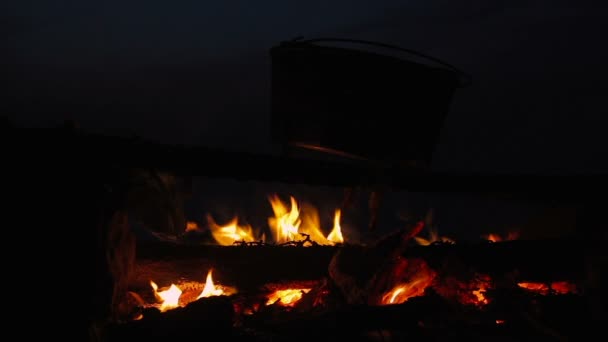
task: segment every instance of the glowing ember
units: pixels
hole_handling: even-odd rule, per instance
[[[549,284],[544,283],[526,282],[521,282],[517,284],[520,287],[529,291],[545,295],[549,294],[550,291],[560,294],[576,293],[577,291],[576,286],[567,282],[563,281],[555,282]]]
[[[472,291],[472,294],[475,296],[476,300],[475,304],[479,306],[482,305],[487,305],[489,302],[488,298],[486,298],[485,294],[486,290],[485,286],[481,286],[481,287],[477,289]]]
[[[231,245],[238,241],[253,242],[254,239],[251,226],[239,226],[237,217],[233,218],[230,222],[225,225],[219,225],[212,219],[211,215],[207,215],[207,217],[212,235],[218,244],[226,246]]]
[[[193,221],[188,221],[186,225],[186,232],[199,231],[200,229],[197,223]]]
[[[214,296],[219,296],[224,295],[226,294],[222,288],[218,286],[213,283],[212,272],[212,270],[209,270],[207,276],[204,288],[200,295],[197,298],[197,299],[209,297]]]
[[[312,289],[308,288],[302,288],[300,289],[292,289],[278,290],[269,295],[267,300],[266,305],[271,305],[275,303],[284,306],[292,306],[300,300],[304,294],[308,293]]]
[[[563,281],[559,281],[557,282],[553,282],[551,285],[551,289],[555,292],[559,294],[563,294],[576,293],[578,292],[576,285]]]
[[[161,302],[160,311],[163,312],[175,308],[179,306],[179,299],[182,293],[182,290],[178,288],[175,284],[171,284],[170,288],[166,290],[158,292],[158,285],[152,281],[149,282],[154,291],[155,298]]]
[[[341,231],[340,220],[341,216],[341,212],[339,209],[335,211],[334,221],[334,225],[331,232],[330,233],[327,237],[327,240],[334,243],[343,243],[344,239]]]
[[[486,236],[484,236],[485,239],[492,242],[509,241],[516,240],[520,237],[518,232],[509,232],[505,238],[504,238],[497,234],[489,234]]]
[[[543,293],[548,293],[549,289],[549,287],[547,284],[541,283],[523,282],[521,282],[517,284],[520,288],[523,288],[534,292]]]

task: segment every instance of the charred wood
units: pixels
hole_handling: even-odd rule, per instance
[[[508,308],[497,306],[483,309],[455,306],[430,292],[426,296],[413,298],[402,304],[381,306],[357,305],[348,305],[320,312],[308,312],[286,311],[279,315],[272,311],[259,313],[249,317],[242,323],[247,327],[271,337],[275,341],[323,339],[343,339],[359,341],[400,341],[404,340],[431,341],[452,339],[459,337],[471,341],[499,340],[504,341],[538,340],[543,341],[560,341],[576,338],[584,328],[588,327],[587,316],[582,298],[575,296],[550,296],[539,298],[525,294],[515,298],[508,294],[500,300],[512,304]]]
[[[171,243],[144,244],[138,247],[136,263],[131,282],[131,288],[149,288],[149,281],[153,280],[163,286],[181,279],[204,282],[208,269],[214,269],[214,279],[231,286],[238,285],[240,290],[254,290],[266,284],[275,282],[320,279],[332,272],[348,275],[362,286],[393,254],[395,246],[389,243],[394,239],[387,239],[373,251],[366,247],[346,245],[340,247],[330,246],[297,247],[261,246],[182,245]],[[514,277],[519,281],[540,282],[564,280],[578,282],[585,278],[583,246],[566,239],[551,240],[465,243],[422,246],[410,246],[399,253],[407,259],[421,259],[426,261],[431,269],[446,273],[468,272],[472,270],[499,279],[509,275]],[[337,269],[332,271],[332,259],[339,250],[341,257]]]
[[[135,288],[149,287],[149,281],[153,280],[160,284],[169,284],[181,278],[203,282],[209,269],[214,269],[213,277],[228,285],[234,285],[238,284],[239,290],[252,290],[269,283],[285,281],[306,280],[317,280],[327,275],[327,267],[337,248],[332,246],[321,246],[299,247],[266,245],[258,246],[181,245],[170,243],[157,243],[138,246],[136,264],[131,284]]]

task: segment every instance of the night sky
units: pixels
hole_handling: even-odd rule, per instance
[[[8,84],[1,103],[2,112],[23,125],[53,125],[72,118],[85,130],[110,134],[133,135],[169,143],[205,144],[264,153],[274,152],[269,133],[270,73],[269,47],[296,36],[353,38],[386,42],[417,50],[450,62],[473,76],[473,85],[456,93],[434,160],[434,169],[451,171],[526,172],[585,172],[608,171],[606,123],[607,64],[606,23],[607,6],[600,1],[526,0],[494,1],[477,0],[323,1],[163,1],[107,0],[98,2],[72,1],[11,1],[2,5],[3,66]]]

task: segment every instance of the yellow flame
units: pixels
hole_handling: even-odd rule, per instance
[[[341,210],[337,209],[335,212],[334,219],[334,224],[332,230],[327,237],[327,240],[334,243],[335,244],[344,242],[344,239],[342,234],[340,222],[341,216]]]
[[[253,234],[251,226],[239,226],[237,217],[233,218],[228,224],[224,225],[219,225],[212,219],[211,215],[207,215],[207,217],[212,235],[218,244],[226,246],[234,244],[236,241],[253,242],[254,240]]]
[[[277,303],[283,306],[292,306],[302,298],[303,294],[307,293],[312,289],[308,288],[302,288],[300,289],[292,289],[278,290],[269,295],[267,299],[266,305],[271,305]]]
[[[268,219],[268,223],[274,236],[275,242],[279,243],[283,243],[296,240],[298,237],[298,231],[301,221],[299,218],[299,207],[294,197],[290,196],[291,208],[289,211],[287,207],[280,199],[277,195],[269,196],[269,200],[275,216]]]
[[[318,211],[315,207],[307,203],[302,203],[301,210],[301,223],[297,232],[309,235],[310,239],[320,244],[331,244],[327,240],[321,229],[320,219]],[[298,239],[303,239],[302,235]]]
[[[161,301],[160,311],[163,312],[175,308],[179,306],[179,299],[182,293],[182,290],[178,288],[175,284],[171,284],[170,288],[166,290],[158,292],[158,285],[152,281],[149,282],[154,291],[155,296],[157,300]]]
[[[319,244],[330,244],[343,243],[344,239],[341,231],[340,220],[341,214],[340,210],[336,210],[334,218],[334,225],[327,238],[323,233],[321,229],[319,215],[317,209],[311,205],[305,204],[300,206],[294,197],[290,195],[290,210],[287,206],[276,194],[268,197],[274,213],[274,217],[271,217],[267,220],[275,242],[280,243],[302,240],[303,236],[300,234],[305,234],[309,236],[311,240]]]
[[[220,296],[225,294],[222,288],[218,286],[214,285],[212,275],[212,270],[209,270],[207,276],[205,285],[201,293],[197,298],[197,299],[209,297],[214,296]]]

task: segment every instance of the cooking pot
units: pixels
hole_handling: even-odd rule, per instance
[[[442,126],[449,109],[455,89],[465,86],[471,81],[468,76],[451,65],[429,56],[396,46],[360,40],[322,38],[306,40],[298,39],[282,43],[270,49],[271,63],[271,129],[273,142],[286,146],[297,147],[376,162],[408,162],[429,164]],[[376,50],[384,50],[391,53],[381,53]],[[395,53],[407,55],[397,57]]]

